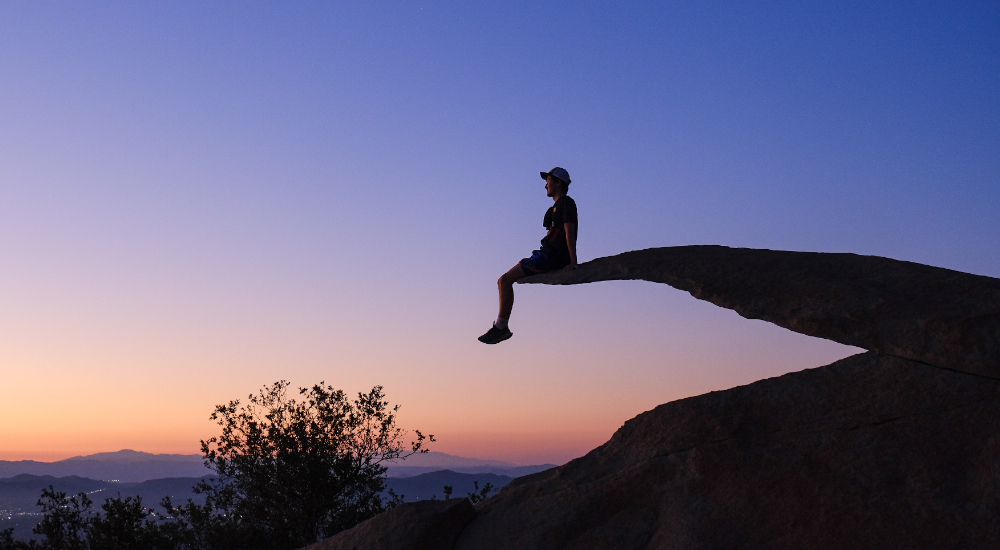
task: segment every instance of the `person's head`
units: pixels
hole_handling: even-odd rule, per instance
[[[571,181],[569,174],[564,168],[556,167],[548,172],[540,172],[542,179],[546,180],[546,190],[549,197],[565,195],[568,191],[568,187]]]

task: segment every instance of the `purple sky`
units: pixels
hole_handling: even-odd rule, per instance
[[[386,2],[354,8],[317,3],[209,3],[9,2],[0,23],[0,308],[0,458],[50,459],[129,447],[152,452],[197,452],[197,441],[215,433],[207,419],[212,407],[282,378],[302,386],[323,380],[353,393],[380,383],[402,408],[402,424],[439,435],[441,452],[527,463],[565,461],[604,441],[623,421],[662,402],[831,362],[853,350],[745,319],[663,286],[636,282],[565,288],[518,288],[510,341],[490,348],[475,341],[496,315],[495,278],[536,247],[547,200],[538,171],[564,165],[574,178],[570,193],[580,206],[580,260],[646,247],[697,244],[874,254],[1000,277],[1000,6],[995,2],[574,2]]]

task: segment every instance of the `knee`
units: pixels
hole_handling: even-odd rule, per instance
[[[497,280],[497,285],[501,288],[506,287],[510,287],[513,285],[513,281],[506,273]]]

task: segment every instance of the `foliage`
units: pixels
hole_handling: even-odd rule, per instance
[[[98,513],[91,510],[92,502],[84,493],[70,498],[49,486],[39,502],[45,516],[33,532],[45,537],[40,541],[14,541],[11,530],[0,531],[0,550],[278,550],[300,548],[353,526],[402,501],[402,497],[389,491],[389,499],[384,500],[386,462],[427,451],[425,444],[435,439],[415,430],[415,439],[404,445],[405,431],[395,426],[398,407],[387,403],[381,385],[351,401],[344,392],[322,383],[299,390],[300,400],[287,396],[288,382],[280,381],[249,397],[245,404],[237,400],[217,407],[210,417],[222,428],[220,435],[201,442],[206,464],[218,477],[200,482],[194,489],[205,497],[202,505],[191,500],[176,506],[168,497],[161,503],[166,512],[158,516],[137,497],[108,499]]]
[[[17,548],[17,544],[13,537],[14,528],[12,527],[6,529],[0,530],[0,550],[13,550]]]
[[[467,497],[474,505],[487,499],[494,490],[492,483],[486,483],[482,489],[479,488],[478,481],[474,481],[474,491],[467,494]]]
[[[43,490],[38,505],[42,507],[43,520],[33,529],[33,533],[45,537],[38,541],[14,541],[12,528],[0,533],[0,550],[122,550],[145,549],[155,550],[173,548],[172,544],[161,537],[157,525],[151,521],[151,511],[144,509],[140,497],[108,498],[102,506],[100,512],[92,512],[93,501],[84,493],[69,497],[63,492],[57,492],[51,485]]]
[[[116,550],[150,548],[174,548],[169,540],[163,537],[158,525],[154,523],[152,510],[145,509],[140,496],[122,498],[120,494],[115,498],[108,498],[101,507],[103,514],[97,514],[90,519],[86,526],[87,541],[89,550]]]
[[[47,489],[43,489],[38,505],[42,507],[43,519],[32,531],[36,534],[45,535],[45,548],[51,548],[61,550],[86,550],[86,544],[85,528],[86,528],[92,501],[87,495],[83,493],[67,498],[66,493],[54,491],[54,487],[50,485]]]
[[[249,397],[246,404],[235,401],[217,407],[211,417],[222,429],[222,434],[201,443],[207,466],[219,474],[216,480],[199,484],[195,491],[206,494],[206,508],[219,512],[229,525],[217,526],[247,536],[240,548],[265,547],[269,549],[297,548],[339,532],[383,511],[386,506],[380,495],[385,489],[385,462],[426,451],[425,442],[434,440],[417,431],[415,440],[404,446],[405,431],[395,425],[398,406],[389,406],[380,385],[351,401],[343,391],[321,383],[308,388],[300,388],[301,402],[287,395],[288,382],[280,381]],[[194,516],[191,502],[187,508],[172,509],[170,513],[193,523],[206,519]]]
[[[478,480],[473,482],[474,486],[474,491],[468,493],[466,498],[470,500],[473,505],[477,504],[489,498],[494,490],[492,483],[486,483],[483,488],[479,489]],[[454,492],[453,486],[445,485],[443,489],[445,500],[449,500]],[[432,500],[436,500],[436,497],[432,496]]]

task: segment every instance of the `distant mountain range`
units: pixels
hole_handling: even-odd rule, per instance
[[[74,476],[96,480],[136,483],[163,478],[198,478],[212,475],[212,471],[205,467],[202,455],[154,454],[130,450],[85,455],[54,462],[22,461],[0,461],[0,478],[10,478],[23,474],[38,476],[50,476],[58,478]],[[408,477],[446,469],[459,473],[488,473],[516,477],[551,468],[553,464],[521,466],[506,462],[467,458],[436,452],[431,452],[411,456],[404,461],[397,461],[388,465],[388,477]]]
[[[479,489],[484,488],[487,483],[491,484],[494,490],[498,490],[511,482],[514,478],[510,476],[487,473],[466,474],[448,470],[441,470],[433,472],[402,478],[387,478],[387,489],[392,489],[396,494],[404,496],[404,500],[409,502],[434,498],[444,499],[443,487],[447,485],[453,488],[452,497],[461,498],[472,492],[476,492],[476,481]]]
[[[122,450],[117,452],[100,453],[86,456],[78,456],[55,462],[21,461],[0,461],[0,478],[8,478],[23,474],[59,477],[76,476],[99,480],[137,483],[153,479],[179,477],[200,477],[212,475],[212,471],[204,467],[202,455],[154,454],[129,450]]]
[[[387,476],[400,478],[414,476],[442,470],[448,470],[458,473],[474,474],[479,473],[490,473],[514,478],[556,467],[556,464],[549,464],[522,466],[507,462],[467,458],[438,452],[429,452],[412,455],[403,461],[397,461],[388,465]]]
[[[192,488],[199,480],[213,476],[213,472],[205,467],[202,455],[154,454],[130,450],[85,455],[54,462],[24,461],[0,461],[0,530],[14,526],[16,537],[30,538],[32,528],[40,519],[38,501],[42,489],[52,485],[56,490],[70,494],[87,493],[98,508],[106,498],[141,496],[145,505],[158,508],[163,497],[170,496],[177,504],[195,497]],[[514,478],[555,467],[551,464],[522,466],[506,462],[467,458],[438,452],[430,452],[411,456],[404,460],[387,464],[387,487],[410,501],[444,497],[443,488],[447,484],[454,488],[453,497],[460,498],[473,491],[477,480],[481,489],[488,482],[498,490]]]

